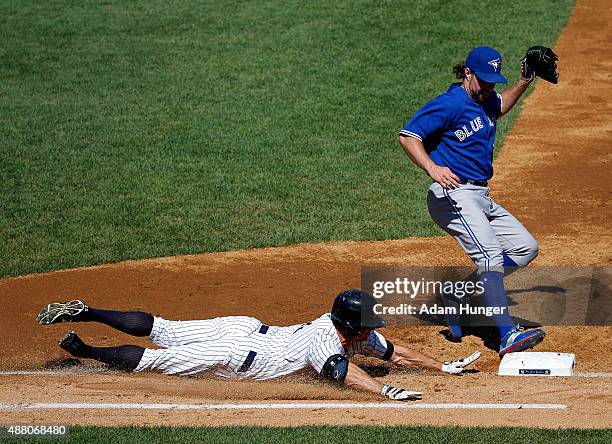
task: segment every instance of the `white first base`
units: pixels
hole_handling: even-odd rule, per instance
[[[517,352],[505,354],[501,362],[499,368],[498,375],[509,376],[572,376],[576,362],[575,355],[567,353],[547,352]]]

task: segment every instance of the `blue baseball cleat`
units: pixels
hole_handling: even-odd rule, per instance
[[[545,338],[545,333],[542,329],[525,330],[517,326],[517,329],[507,333],[501,341],[499,353],[501,359],[506,353],[517,352],[529,349],[540,343]]]

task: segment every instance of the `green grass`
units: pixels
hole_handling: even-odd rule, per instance
[[[504,72],[513,81],[518,77],[518,61],[529,44],[553,45],[571,10],[572,0],[522,0],[510,2],[458,0],[449,7],[445,1],[222,1],[22,1],[0,3],[0,241],[0,277],[135,258],[334,240],[398,238],[441,234],[427,215],[424,199],[428,178],[407,160],[396,140],[398,131],[421,104],[443,91],[452,80],[451,69],[474,45],[489,44],[500,48],[505,58]],[[515,111],[500,122],[498,146],[519,113]]]
[[[115,444],[141,442],[186,443],[197,442],[226,443],[277,443],[319,443],[323,444],[356,443],[392,443],[447,444],[458,443],[462,444],[495,443],[511,444],[538,443],[554,443],[581,444],[611,442],[612,436],[612,429],[593,429],[589,430],[567,429],[548,430],[544,429],[514,428],[437,427],[420,426],[416,427],[309,426],[292,428],[246,427],[203,428],[135,427],[110,428],[104,427],[69,427],[69,435],[56,439],[44,438],[43,442],[56,442],[64,444],[85,442],[92,443],[111,443]],[[41,442],[41,439],[11,439],[11,442]]]

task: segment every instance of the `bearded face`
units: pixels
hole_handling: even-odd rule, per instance
[[[481,103],[485,103],[486,101],[493,92],[495,87],[495,83],[490,83],[478,78],[475,74],[468,69],[466,73],[466,77],[465,82],[466,86],[465,89],[473,99]]]

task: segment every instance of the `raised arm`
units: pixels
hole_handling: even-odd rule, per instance
[[[552,49],[542,46],[537,45],[529,48],[525,56],[521,62],[521,77],[518,82],[501,93],[502,99],[503,100],[501,114],[502,116],[509,112],[528,87],[533,80],[537,76],[551,83],[555,84],[558,82],[559,74],[557,70],[557,65],[558,57]]]
[[[502,98],[502,102],[501,117],[508,113],[514,106],[523,94],[528,88],[531,82],[528,78],[521,77],[515,84],[505,89],[501,94]]]

